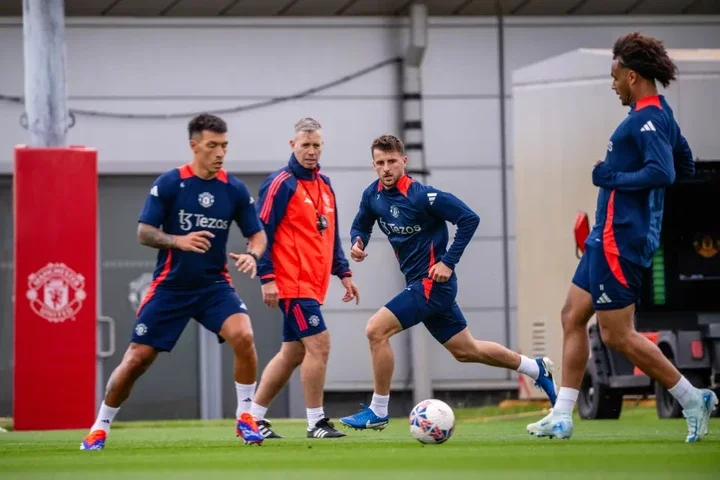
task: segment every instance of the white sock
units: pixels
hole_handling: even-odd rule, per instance
[[[384,417],[388,415],[389,395],[379,395],[374,393],[372,399],[371,403],[370,408],[378,417]]]
[[[256,386],[256,382],[248,385],[235,382],[237,397],[237,401],[236,418],[240,417],[242,413],[250,412],[250,408],[254,395]]]
[[[577,400],[579,393],[579,391],[575,389],[565,387],[561,387],[559,391],[555,405],[553,409],[553,413],[559,413],[572,414],[574,406]]]
[[[99,410],[97,418],[90,431],[100,430],[104,430],[106,433],[110,431],[111,424],[120,408],[120,407],[115,408],[107,406],[103,401]]]
[[[325,418],[324,409],[323,407],[319,407],[315,408],[306,408],[308,424],[308,430],[312,430],[316,426],[317,422],[324,418]]]
[[[535,360],[520,354],[521,360],[520,364],[516,371],[523,374],[524,374],[532,378],[532,379],[537,380],[539,376],[540,372],[539,366]]]
[[[267,412],[268,408],[266,407],[261,406],[253,402],[251,405],[250,409],[250,413],[256,421],[263,420],[264,420],[265,416]]]
[[[675,386],[669,389],[669,393],[678,401],[680,405],[684,408],[693,400],[695,396],[694,394],[697,389],[682,375],[681,378]]]

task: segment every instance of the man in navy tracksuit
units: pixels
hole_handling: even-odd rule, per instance
[[[368,255],[365,250],[376,222],[391,244],[406,280],[406,287],[370,318],[366,331],[370,345],[374,375],[374,394],[370,406],[353,415],[339,419],[342,423],[356,429],[384,429],[389,422],[388,405],[393,366],[393,355],[389,342],[391,336],[422,322],[436,340],[440,343],[459,361],[480,363],[512,369],[529,376],[544,390],[553,404],[555,400],[555,387],[552,375],[553,365],[548,358],[529,359],[495,343],[475,340],[469,332],[465,318],[455,300],[458,286],[454,270],[479,223],[479,216],[453,194],[419,183],[404,173],[407,161],[402,141],[391,135],[383,135],[374,141],[371,147],[374,168],[379,178],[364,191],[351,231],[352,246],[351,258],[359,263]],[[447,221],[457,225],[457,232],[449,249]]]
[[[578,266],[562,312],[564,337],[562,384],[554,410],[541,421],[528,425],[529,434],[569,439],[573,432],[572,411],[576,401],[589,354],[586,325],[595,312],[604,344],[619,351],[650,377],[664,385],[683,407],[688,426],[687,442],[695,442],[707,434],[708,417],[719,401],[713,391],[697,389],[668,361],[655,344],[634,330],[635,305],[639,297],[643,275],[659,245],[665,190],[675,179],[694,176],[692,153],[665,98],[658,94],[655,81],[666,87],[675,79],[676,68],[660,41],[634,32],[619,38],[614,45],[612,66],[613,88],[623,105],[630,106],[630,112],[611,136],[604,161],[597,162],[592,173],[593,184],[599,188],[595,224],[586,242],[587,249]]]

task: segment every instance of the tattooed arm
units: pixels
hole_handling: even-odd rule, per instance
[[[163,249],[175,248],[181,250],[199,253],[204,253],[211,248],[211,244],[209,239],[215,235],[208,231],[202,231],[192,232],[186,235],[180,236],[171,235],[164,232],[153,226],[140,222],[138,228],[137,236],[138,240],[141,244],[152,248]]]
[[[160,249],[166,249],[173,248],[176,244],[177,237],[168,234],[153,226],[143,223],[138,223],[137,237],[140,244],[150,247]]]

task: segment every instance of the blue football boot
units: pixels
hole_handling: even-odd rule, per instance
[[[543,390],[548,397],[553,407],[555,405],[557,397],[557,391],[553,375],[554,367],[554,363],[547,357],[534,359],[539,367],[539,374],[538,378],[535,382],[535,386]]]
[[[365,407],[365,405],[361,404],[362,409],[354,415],[344,417],[339,420],[343,425],[359,430],[369,429],[378,430],[382,430],[387,427],[389,420],[389,415],[382,417],[377,416],[369,407]]]

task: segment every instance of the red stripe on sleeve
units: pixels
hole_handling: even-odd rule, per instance
[[[268,189],[268,194],[265,200],[265,202],[261,211],[260,218],[264,223],[268,223],[274,200],[274,198],[281,185],[284,181],[290,177],[290,173],[283,171],[272,181],[270,186]]]

